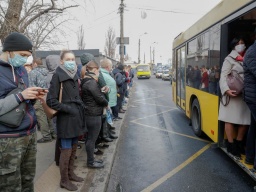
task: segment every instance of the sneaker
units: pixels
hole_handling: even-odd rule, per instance
[[[101,145],[97,145],[98,149],[99,148],[105,149],[109,147],[109,145],[105,144]]]
[[[37,139],[37,143],[44,143],[51,142],[53,140],[49,138],[42,138],[38,140]]]
[[[87,163],[87,166],[90,168],[104,168],[104,164],[103,163],[99,163],[95,161],[92,163]]]
[[[85,143],[85,139],[84,138],[79,140],[78,139],[78,143]]]
[[[103,152],[102,151],[98,149],[96,152],[93,153],[96,155],[103,155]]]

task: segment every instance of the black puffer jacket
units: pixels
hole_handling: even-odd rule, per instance
[[[249,47],[244,58],[244,65],[243,63],[244,71],[244,98],[245,102],[250,103],[256,103],[256,42],[251,46]]]
[[[106,107],[107,107],[108,103],[98,84],[95,79],[88,74],[86,74],[86,77],[81,81],[82,95],[82,99],[85,105],[85,115],[92,116],[101,116],[103,113],[103,108]]]

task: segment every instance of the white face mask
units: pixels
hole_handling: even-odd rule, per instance
[[[245,44],[238,44],[240,45],[236,45],[235,48],[235,49],[238,53],[242,53],[245,49],[246,48]]]

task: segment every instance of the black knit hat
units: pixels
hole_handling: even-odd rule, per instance
[[[81,55],[80,58],[81,62],[83,66],[87,64],[89,62],[93,60],[94,60],[94,56],[92,54],[88,53],[85,53]]]
[[[117,68],[122,71],[124,70],[124,65],[123,64],[119,64]]]
[[[31,42],[26,36],[22,34],[17,32],[13,32],[5,38],[3,45],[3,52],[8,51],[27,51],[32,52],[32,48],[33,46]]]

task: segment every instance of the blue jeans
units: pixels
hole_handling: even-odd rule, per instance
[[[64,138],[66,139],[61,138],[61,148],[64,149],[71,149],[73,144],[77,144],[78,142],[78,137],[74,137],[76,138]]]
[[[246,149],[246,159],[249,161],[254,161],[254,166],[256,169],[256,161],[255,154],[256,146],[255,148],[256,142],[255,143],[256,139],[256,104],[251,103],[247,103],[248,106],[251,112],[251,123],[247,134]]]

